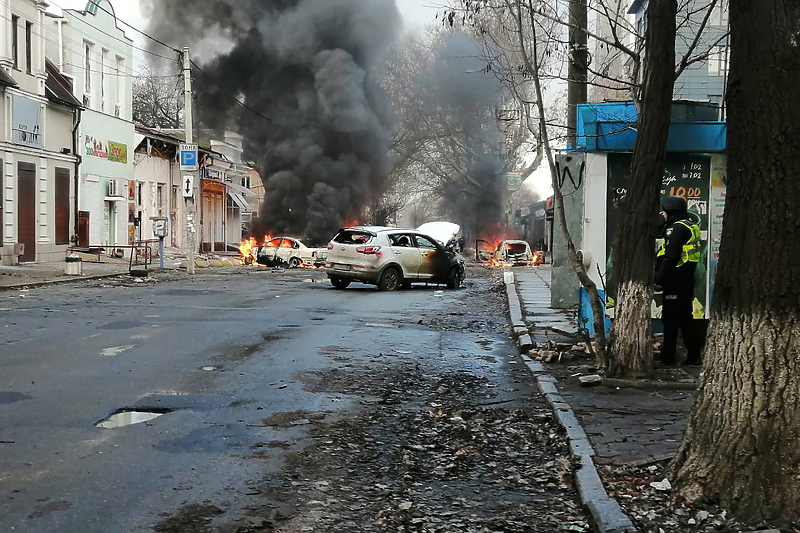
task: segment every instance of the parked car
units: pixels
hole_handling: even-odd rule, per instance
[[[298,239],[290,237],[276,237],[259,246],[256,255],[256,259],[258,263],[270,266],[287,266],[290,268],[297,268],[303,265],[308,266],[324,266],[327,255],[327,249],[323,248],[309,248]]]
[[[434,238],[416,230],[379,227],[360,226],[341,229],[328,245],[328,256],[326,264],[326,272],[333,286],[338,289],[345,289],[352,281],[377,285],[379,290],[389,291],[410,287],[412,283],[419,282],[445,284],[452,289],[460,287],[465,275],[464,259],[460,254],[443,246]]]

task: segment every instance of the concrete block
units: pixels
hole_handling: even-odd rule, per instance
[[[601,376],[594,374],[596,375],[580,376],[579,380],[582,387],[591,387],[600,385],[602,382]]]
[[[521,352],[526,352],[533,348],[534,344],[529,334],[523,334],[518,339],[518,345]]]

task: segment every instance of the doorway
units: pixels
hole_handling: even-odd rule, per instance
[[[83,248],[89,248],[90,245],[89,240],[89,231],[90,215],[88,211],[79,211],[78,216],[78,247]]]
[[[36,258],[36,168],[34,164],[21,162],[18,165],[18,237],[19,243],[24,244],[24,253],[20,258],[20,262],[33,262]]]

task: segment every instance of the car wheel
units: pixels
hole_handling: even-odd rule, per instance
[[[447,282],[447,287],[450,289],[456,289],[460,287],[463,280],[463,275],[459,268],[455,267],[450,270],[448,275]]]
[[[288,263],[290,268],[297,268],[299,267],[301,263],[300,259],[296,257],[293,257],[289,259],[289,263]]]
[[[397,291],[402,285],[402,277],[398,269],[389,266],[382,274],[378,283],[379,290],[384,291]]]
[[[335,278],[330,278],[331,283],[335,289],[345,289],[349,286],[351,282],[348,280],[343,279],[334,277]]]

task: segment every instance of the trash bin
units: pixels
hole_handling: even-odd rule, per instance
[[[72,276],[82,276],[82,260],[77,254],[71,254],[65,258],[66,263],[65,266],[65,275]]]

